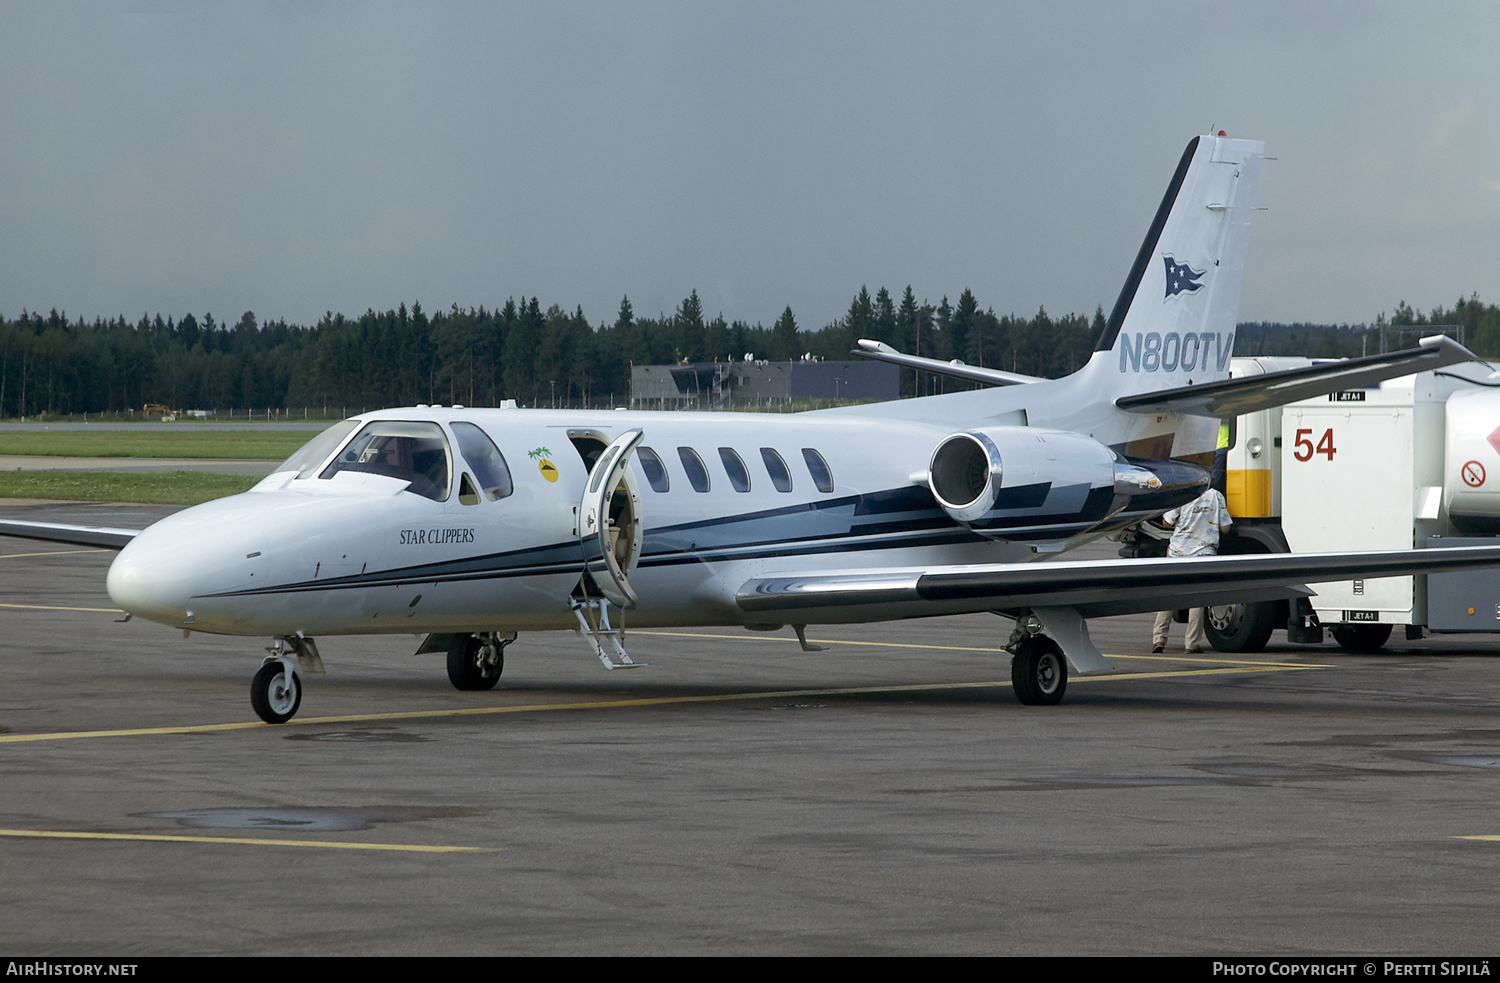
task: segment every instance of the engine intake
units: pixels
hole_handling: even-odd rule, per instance
[[[1127,462],[1092,438],[1073,432],[1023,427],[996,427],[955,433],[938,443],[929,462],[928,485],[937,503],[950,517],[984,534],[1007,539],[1007,531],[1035,530],[1036,520],[1086,525],[1103,519],[1139,496],[1151,496],[1163,490],[1163,482],[1152,469]]]

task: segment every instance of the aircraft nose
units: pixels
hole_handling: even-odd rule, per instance
[[[174,626],[222,627],[223,620],[234,617],[214,595],[258,583],[254,575],[262,571],[263,536],[258,530],[259,524],[247,519],[245,503],[226,498],[180,512],[143,531],[122,549],[107,573],[106,588],[115,604],[131,615]]]
[[[106,581],[107,592],[116,605],[131,615],[169,624],[180,624],[188,618],[190,586],[182,575],[182,566],[160,540],[148,530],[125,546],[110,567]]]

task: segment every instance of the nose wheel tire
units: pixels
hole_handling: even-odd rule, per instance
[[[289,673],[280,661],[271,661],[262,666],[253,678],[251,686],[251,704],[257,715],[265,722],[275,724],[284,723],[294,716],[300,705],[300,681],[295,673]]]
[[[447,671],[451,684],[460,691],[481,691],[494,689],[503,671],[503,644],[485,640],[473,635],[459,635],[452,641],[447,653]]]
[[[1061,700],[1066,689],[1067,675],[1066,659],[1057,643],[1046,636],[1036,635],[1021,641],[1012,661],[1012,683],[1017,699],[1024,705],[1053,705]]]

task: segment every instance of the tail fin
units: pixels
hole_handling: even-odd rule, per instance
[[[1117,358],[1093,360],[1099,383],[1117,396],[1228,378],[1256,187],[1264,142],[1203,135],[1189,142],[1095,350],[1114,353]],[[1117,373],[1119,378],[1107,381],[1102,376]]]

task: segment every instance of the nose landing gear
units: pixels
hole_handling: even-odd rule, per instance
[[[251,706],[264,722],[275,724],[285,723],[293,717],[301,704],[301,674],[321,674],[325,671],[314,640],[299,634],[277,638],[261,668],[251,680]]]
[[[271,657],[253,677],[251,688],[251,704],[256,713],[263,721],[273,724],[284,723],[292,718],[300,707],[301,691],[300,680],[287,662]]]

